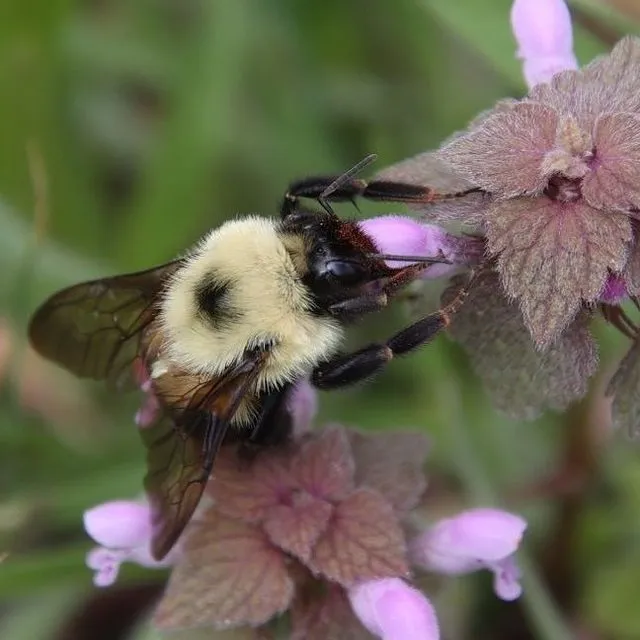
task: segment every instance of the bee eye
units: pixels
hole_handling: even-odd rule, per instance
[[[358,284],[366,278],[366,274],[362,265],[356,262],[339,260],[333,260],[328,263],[326,268],[329,275],[343,284],[349,285],[354,284]]]

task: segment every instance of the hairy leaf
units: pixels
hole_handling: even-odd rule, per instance
[[[455,137],[439,151],[439,157],[447,163],[460,175],[476,185],[497,196],[506,197],[539,193],[546,185],[546,178],[541,169],[544,157],[554,146],[559,115],[555,111],[542,105],[530,102],[521,102],[498,108],[493,115],[488,115],[467,133]]]
[[[423,468],[428,450],[428,441],[424,435],[414,432],[370,433],[360,433],[353,431],[349,434],[354,458],[356,462],[356,485],[376,489],[393,507],[399,515],[406,513],[416,506],[425,490],[427,482]]]
[[[312,570],[341,585],[348,586],[360,581],[384,577],[397,577],[406,575],[408,571],[405,542],[402,530],[391,505],[377,492],[369,489],[359,489],[337,505],[327,530],[317,542],[313,555],[308,565]]]
[[[511,417],[522,419],[534,419],[546,408],[561,410],[586,393],[589,378],[597,368],[597,349],[587,327],[588,318],[581,314],[549,349],[543,352],[536,350],[516,304],[508,301],[503,292],[497,274],[486,274],[476,281],[464,305],[454,318],[450,330],[452,337],[462,345],[468,353],[474,370],[482,380],[496,407]],[[462,283],[458,281],[443,294],[443,302],[447,303],[455,296]]]
[[[584,179],[582,189],[583,196],[590,205],[597,208],[627,212],[640,209],[640,116],[629,113],[604,114],[596,120],[594,137],[595,155],[595,164],[593,170]]]
[[[634,223],[634,241],[629,251],[629,255],[623,276],[627,286],[628,293],[631,295],[640,295],[640,238],[639,231],[637,227],[637,223]]]
[[[612,407],[612,418],[615,428],[624,428],[630,437],[637,438],[640,433],[640,341],[636,341],[629,350],[622,360],[607,389],[607,396],[614,396]]]
[[[264,529],[272,542],[285,551],[305,562],[309,560],[314,546],[321,535],[326,531],[334,508],[329,502],[316,498],[305,492],[296,492],[291,499],[291,504],[283,504],[272,507],[264,524]]]
[[[542,349],[549,347],[576,315],[583,302],[594,302],[604,287],[609,271],[620,272],[625,265],[628,243],[631,237],[631,226],[627,216],[610,212],[600,212],[580,203],[563,203],[542,197],[537,199],[521,198],[494,204],[487,218],[487,235],[489,251],[498,257],[498,269],[507,294],[518,299],[525,322],[537,346]]]
[[[356,617],[351,608],[343,589],[332,586],[324,593],[319,593],[317,589],[301,593],[294,602],[291,609],[291,633],[290,640],[364,640],[373,640],[374,636],[369,633]]]
[[[227,518],[210,508],[200,521],[192,525],[180,560],[174,568],[165,593],[156,612],[155,623],[164,630],[207,626],[220,629],[243,625],[258,626],[287,609],[293,597],[294,583],[289,575],[284,554],[274,547],[260,530],[250,525]]]
[[[343,428],[337,426],[324,429],[321,433],[310,438],[301,448],[294,457],[291,463],[291,472],[294,477],[307,492],[314,496],[331,500],[340,499],[348,494],[353,488],[354,461],[352,456],[348,439]]]
[[[223,449],[216,462],[212,478],[208,483],[207,494],[214,499],[217,510],[225,515],[251,523],[261,522],[275,505],[279,504],[281,496],[290,492],[297,485],[288,470],[288,458],[276,451],[263,451],[253,460],[244,460],[238,457],[235,447],[229,447]]]

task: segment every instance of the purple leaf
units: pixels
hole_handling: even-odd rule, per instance
[[[304,443],[291,462],[291,473],[301,487],[313,496],[330,500],[340,499],[350,493],[353,488],[354,463],[350,448],[348,439],[342,427],[337,426],[327,428]]]
[[[311,556],[314,545],[327,528],[333,511],[332,505],[305,492],[298,492],[292,496],[291,504],[277,505],[271,509],[263,525],[270,540],[284,551],[298,558],[304,563],[308,561]]]
[[[612,419],[614,427],[624,429],[630,437],[637,438],[640,433],[640,341],[636,341],[629,350],[622,360],[609,385],[607,391],[608,396],[614,395],[612,407]]]
[[[294,591],[294,584],[288,572],[286,556],[271,544],[263,532],[251,525],[229,519],[209,508],[201,521],[194,523],[185,543],[183,556],[175,567],[154,618],[156,625],[165,630],[207,626],[220,629],[243,625],[258,626],[289,607]]]
[[[582,189],[583,196],[590,205],[597,208],[626,212],[640,208],[640,117],[631,113],[602,114],[595,123],[594,144],[596,152],[593,169],[584,179]]]
[[[398,514],[402,515],[408,512],[417,505],[426,488],[426,480],[424,466],[428,450],[428,442],[426,437],[419,433],[394,431],[390,433],[361,433],[353,431],[349,434],[354,458],[356,462],[356,484],[376,490],[391,504]]]
[[[546,178],[541,169],[544,157],[554,146],[558,121],[558,115],[554,110],[540,104],[529,102],[501,104],[493,113],[485,116],[468,132],[455,137],[439,151],[439,156],[459,174],[474,184],[497,196],[504,197],[514,197],[520,195],[540,193],[546,185]]]
[[[408,573],[404,535],[391,506],[379,493],[369,489],[359,489],[337,505],[327,531],[320,538],[315,547],[313,555],[308,565],[312,571],[344,586],[348,586],[360,581],[384,577],[401,577]]]
[[[291,631],[290,640],[365,640],[372,640],[375,636],[369,633],[356,617],[348,601],[343,589],[331,585],[324,593],[317,590],[299,594],[291,607]]]
[[[604,287],[609,271],[620,272],[625,266],[628,242],[632,238],[629,218],[621,214],[597,211],[579,202],[565,203],[542,197],[537,199],[519,198],[494,204],[487,218],[487,236],[490,253],[498,256],[498,270],[507,294],[518,299],[525,323],[539,349],[548,348],[575,317],[583,302],[595,302]]]
[[[598,360],[596,346],[587,327],[588,317],[581,316],[569,326],[556,342],[544,352],[536,350],[517,306],[506,299],[496,274],[490,273],[476,281],[463,307],[454,317],[450,330],[452,337],[462,345],[468,353],[474,370],[482,380],[496,407],[514,418],[534,419],[544,408],[563,409],[586,393],[589,379],[596,369]],[[462,283],[456,283],[443,296],[443,304],[455,296]]]
[[[280,504],[282,497],[288,495],[297,485],[288,470],[288,458],[277,451],[263,451],[252,461],[240,460],[234,447],[226,447],[218,455],[212,478],[207,487],[207,494],[215,500],[216,509],[227,516],[251,523],[261,522],[275,505]]]

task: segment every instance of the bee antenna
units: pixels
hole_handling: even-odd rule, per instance
[[[333,215],[334,211],[328,202],[328,198],[336,191],[337,191],[365,168],[374,162],[377,158],[377,154],[369,154],[350,169],[341,175],[324,189],[318,198],[321,205],[328,213]]]

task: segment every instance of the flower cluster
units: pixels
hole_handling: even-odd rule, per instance
[[[155,625],[164,630],[196,627],[261,629],[281,613],[288,612],[292,639],[333,637],[401,639],[439,639],[438,623],[432,603],[411,583],[417,572],[426,571],[454,575],[485,569],[493,572],[496,595],[508,601],[520,596],[519,576],[513,557],[527,525],[521,517],[493,509],[474,509],[439,521],[412,536],[408,522],[422,498],[427,483],[422,469],[428,446],[420,434],[401,432],[371,434],[330,426],[298,436],[289,447],[263,451],[250,465],[240,462],[233,445],[222,449],[202,507],[169,557],[162,564],[152,561],[149,549],[151,532],[149,507],[143,503],[122,501],[103,504],[85,513],[85,529],[101,546],[88,553],[87,564],[96,572],[94,583],[104,587],[115,581],[119,565],[126,560],[147,566],[172,566],[170,581],[154,616]]]
[[[476,118],[465,131],[455,134],[436,151],[427,152],[384,170],[378,177],[429,186],[450,194],[472,190],[471,194],[419,207],[430,223],[455,223],[473,231],[475,244],[458,245],[453,266],[479,266],[471,279],[456,276],[442,298],[449,302],[461,288],[468,286],[469,296],[450,327],[452,337],[464,346],[498,407],[516,417],[533,418],[545,408],[562,409],[585,394],[589,379],[597,369],[598,351],[588,326],[596,311],[635,342],[611,384],[616,422],[637,429],[639,367],[636,326],[619,305],[630,298],[637,306],[640,293],[640,89],[640,38],[625,37],[611,52],[579,70],[573,55],[570,15],[563,0],[515,0],[511,18],[530,91],[522,100],[508,99]],[[403,227],[406,250],[427,231],[431,241],[422,245],[426,252],[455,244],[438,226],[424,225],[421,233]],[[390,219],[384,232],[375,235],[383,250],[392,234]],[[394,251],[404,249],[394,241]]]

